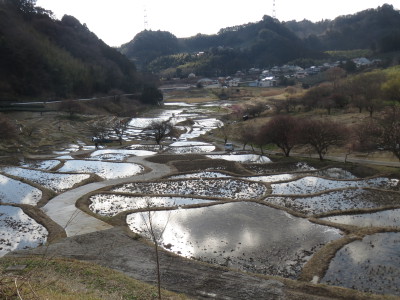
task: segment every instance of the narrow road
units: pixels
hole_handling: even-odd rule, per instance
[[[384,166],[393,167],[400,167],[400,161],[393,157],[393,160],[389,161],[378,160],[373,158],[359,158],[348,155],[346,162],[362,164],[367,164]],[[302,153],[290,152],[290,157],[300,157],[318,159],[320,157],[316,154],[306,154]],[[325,160],[329,160],[339,162],[345,162],[346,153],[345,152],[342,156],[326,155],[324,157]],[[223,139],[213,136],[212,138],[215,144],[219,143],[219,146],[223,148],[224,143]],[[227,142],[234,144],[235,150],[242,150],[244,145],[230,140]],[[266,155],[271,154],[283,153],[278,150],[274,151],[265,150],[263,151]],[[259,151],[259,147],[254,147],[255,150]],[[250,150],[248,145],[246,151],[250,151]]]
[[[42,209],[46,214],[50,218],[64,229],[68,237],[85,234],[112,228],[112,226],[92,216],[87,214],[76,207],[75,204],[78,199],[86,194],[102,188],[134,181],[140,181],[156,179],[171,173],[171,169],[168,165],[153,163],[145,160],[145,157],[136,156],[128,159],[127,161],[145,166],[151,170],[150,172],[129,177],[107,180],[88,184],[65,192],[51,199]]]

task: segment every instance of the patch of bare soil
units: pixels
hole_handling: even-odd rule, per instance
[[[175,155],[162,155],[152,156],[145,159],[151,162],[162,163],[171,165],[179,172],[190,172],[210,170],[216,170],[229,172],[235,174],[244,176],[249,175],[254,175],[254,173],[244,168],[241,164],[231,161],[220,159],[210,159],[203,155],[195,154],[183,154]]]
[[[196,154],[164,154],[162,155],[158,155],[147,157],[146,160],[152,162],[156,163],[167,164],[171,162],[176,161],[192,160],[192,161],[205,159],[206,158],[204,155]]]
[[[201,160],[191,160],[175,161],[171,163],[179,172],[189,172],[210,170],[214,170],[225,171],[239,175],[243,175],[244,176],[249,175],[253,175],[253,173],[245,169],[241,164],[234,162],[221,159],[203,159]]]

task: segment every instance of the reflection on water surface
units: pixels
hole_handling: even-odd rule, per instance
[[[345,246],[337,252],[335,257],[331,262],[328,270],[321,282],[357,289],[362,291],[375,293],[400,295],[400,233],[393,233],[380,233],[368,236],[361,241],[355,241]]]
[[[153,224],[159,236],[165,227],[160,243],[166,248],[183,256],[253,272],[296,278],[305,262],[323,245],[332,240],[340,237],[339,232],[329,227],[314,224],[304,219],[291,216],[284,212],[260,204],[241,202],[216,205],[211,207],[151,212]],[[149,237],[146,231],[146,226],[144,222],[148,216],[147,212],[130,214],[127,219],[130,229]]]

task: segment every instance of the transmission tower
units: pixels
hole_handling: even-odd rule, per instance
[[[273,0],[273,3],[272,16],[275,20],[276,18],[276,4],[275,0]]]
[[[144,30],[148,30],[148,19],[146,5],[144,8]]]

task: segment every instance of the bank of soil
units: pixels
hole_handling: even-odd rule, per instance
[[[221,267],[198,262],[183,258],[165,251],[160,251],[160,262],[162,278],[162,287],[168,290],[186,294],[193,299],[272,299],[293,300],[298,299],[311,300],[334,299],[397,299],[394,297],[385,298],[382,296],[368,295],[353,290],[301,282],[275,277],[255,275],[236,271]],[[60,257],[76,259],[94,263],[120,271],[133,278],[156,285],[154,247],[122,227],[116,227],[111,229],[63,239],[49,246],[23,251],[17,251],[10,253],[7,257],[22,257],[28,255],[45,255],[49,257]]]

